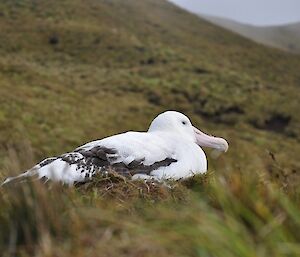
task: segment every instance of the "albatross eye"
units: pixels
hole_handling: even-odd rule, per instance
[[[187,124],[186,121],[182,121],[182,124],[185,125]]]

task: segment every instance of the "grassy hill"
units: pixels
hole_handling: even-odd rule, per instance
[[[288,51],[295,53],[300,53],[300,22],[277,26],[265,26],[259,27],[240,23],[229,19],[211,16],[201,15],[200,16],[209,21],[217,25],[237,33],[256,42]]]
[[[38,159],[72,150],[85,142],[127,130],[145,130],[156,114],[167,109],[176,109],[189,115],[196,126],[207,132],[226,138],[230,145],[229,152],[215,160],[207,150],[209,169],[213,174],[208,186],[196,180],[188,186],[176,185],[179,191],[169,190],[162,186],[154,187],[154,192],[138,184],[126,184],[112,194],[93,188],[82,197],[82,191],[58,189],[49,194],[45,189],[30,187],[1,194],[0,225],[5,227],[0,246],[6,254],[15,251],[40,253],[44,256],[85,256],[89,251],[89,244],[96,248],[92,251],[95,255],[105,248],[103,256],[154,256],[221,256],[225,248],[227,256],[261,256],[272,251],[273,256],[299,253],[297,230],[299,224],[297,204],[299,200],[298,186],[300,165],[299,160],[300,119],[298,114],[300,93],[300,57],[292,54],[259,45],[198,18],[165,1],[157,0],[133,1],[107,0],[21,1],[0,1],[0,83],[0,177],[31,167]],[[222,239],[228,236],[236,243],[235,248]],[[203,226],[203,220],[209,220],[206,230],[196,229]],[[182,240],[195,235],[195,239],[179,244]],[[221,247],[213,248],[217,237]],[[273,182],[280,186],[278,190],[270,186]],[[103,242],[113,243],[114,248],[107,247]],[[61,219],[56,219],[59,212],[64,214]],[[148,243],[137,244],[139,238]],[[288,192],[288,196],[281,196],[281,191]],[[15,201],[15,192],[22,199]],[[63,204],[55,207],[60,198]],[[83,233],[81,238],[76,236],[79,231]],[[243,238],[236,237],[242,230]],[[77,228],[70,230],[71,223]],[[126,201],[128,193],[132,197]],[[157,220],[153,218],[157,210]],[[175,228],[172,233],[167,228]],[[100,237],[105,241],[94,240]],[[260,230],[265,225],[265,231]]]

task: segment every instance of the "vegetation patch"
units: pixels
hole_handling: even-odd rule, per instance
[[[262,251],[271,256],[297,256],[300,250],[299,241],[300,212],[299,199],[293,191],[283,193],[278,184],[272,182],[265,176],[251,175],[236,171],[235,175],[209,173],[204,176],[198,176],[182,181],[170,181],[162,183],[151,181],[131,181],[116,174],[112,173],[104,177],[99,176],[90,182],[71,188],[53,184],[41,184],[38,180],[1,189],[0,202],[1,206],[0,217],[1,232],[0,239],[0,249],[4,256],[14,255],[23,256],[40,254],[44,256],[80,256],[87,254],[99,255],[101,249],[101,256],[152,256],[156,254],[163,256],[203,256],[203,252],[209,256],[225,256],[241,256],[260,255]]]

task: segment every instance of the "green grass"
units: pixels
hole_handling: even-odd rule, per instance
[[[229,175],[225,173],[217,175],[210,173],[204,177],[198,176],[186,181],[163,184],[128,181],[124,178],[112,175],[104,178],[98,177],[92,182],[72,189],[54,185],[45,186],[38,183],[25,184],[6,188],[1,190],[0,205],[1,203],[0,220],[1,227],[0,248],[3,256],[30,256],[34,255],[49,256],[180,256],[298,256],[300,252],[299,237],[300,218],[299,197],[295,198],[296,194],[287,195],[277,184],[266,178],[264,174],[246,174],[236,170],[235,174]]]
[[[114,180],[112,189],[107,183],[96,183],[73,189],[54,186],[49,190],[37,184],[1,189],[0,203],[1,253],[11,256],[16,251],[18,255],[65,256],[268,256],[297,256],[299,252],[299,154],[300,122],[298,113],[299,107],[300,57],[258,45],[206,22],[164,1],[157,0],[129,1],[114,0],[14,1],[0,2],[0,88],[0,178],[25,170],[43,158],[69,151],[88,141],[129,130],[146,130],[150,122],[158,113],[168,109],[183,111],[191,118],[195,126],[209,133],[226,138],[230,145],[229,152],[215,160],[206,148],[210,170],[215,172],[203,181],[196,178],[188,183],[173,183],[173,188]]]

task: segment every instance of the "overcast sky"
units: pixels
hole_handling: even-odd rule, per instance
[[[193,12],[228,18],[241,22],[256,25],[274,25],[300,21],[300,0],[169,0]]]

